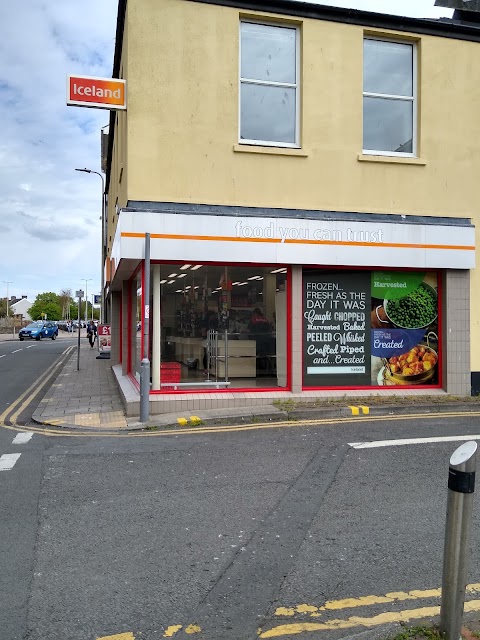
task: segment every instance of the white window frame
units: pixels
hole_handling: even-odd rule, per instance
[[[367,149],[363,149],[363,155],[373,155],[397,157],[417,157],[418,102],[417,87],[417,43],[413,41],[398,39],[393,39],[377,37],[373,35],[365,35],[362,44],[366,40],[410,45],[412,49],[412,96],[403,96],[392,94],[385,94],[363,91],[362,101],[366,97],[370,97],[412,102],[412,153],[389,151],[384,151]],[[363,129],[362,131],[362,148],[363,146]],[[362,115],[363,113],[363,104],[362,106]]]
[[[244,19],[242,18],[239,23],[239,80],[238,103],[238,144],[288,148],[301,148],[300,143],[300,29],[298,25],[257,20]],[[295,72],[296,82],[292,83],[257,80],[250,78],[243,78],[241,75],[241,55],[242,37],[241,28],[243,23],[257,24],[267,26],[287,28],[291,29],[295,31],[295,44],[296,70]],[[291,143],[277,141],[259,140],[251,140],[240,137],[241,129],[241,96],[242,84],[253,84],[265,86],[269,86],[291,88],[295,88],[295,142]]]

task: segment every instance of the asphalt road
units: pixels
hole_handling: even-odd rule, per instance
[[[151,640],[164,637],[205,640],[250,640],[269,637],[331,640],[384,637],[385,626],[355,620],[372,620],[379,614],[438,605],[438,597],[429,590],[440,588],[441,582],[448,460],[460,442],[446,442],[363,449],[352,448],[354,442],[478,433],[478,416],[435,418],[354,421],[320,428],[298,424],[252,431],[112,437],[44,436],[36,433],[26,442],[13,442],[17,431],[0,427],[0,455],[20,454],[10,470],[0,471],[0,637],[4,640],[92,640],[111,636],[116,640]],[[480,512],[476,495],[469,583],[479,582]],[[55,342],[38,346],[56,349]]]
[[[0,636],[5,639],[20,640],[25,637],[27,606],[33,574],[35,544],[38,531],[38,504],[45,444],[45,439],[38,437],[20,445],[12,443],[18,432],[0,428],[0,456],[21,454],[21,473],[1,472],[0,478],[2,488],[0,494]],[[21,397],[27,399],[35,395],[36,382],[55,362],[67,345],[74,344],[72,339],[50,340],[39,341],[10,341],[0,342],[0,414],[7,416],[14,401]],[[36,405],[32,403],[27,407],[20,417],[28,421]],[[37,405],[48,387],[44,387],[43,392],[35,397]],[[25,395],[32,386],[32,390]]]
[[[440,587],[448,460],[458,442],[355,450],[347,443],[365,440],[476,432],[475,417],[434,421],[367,422],[320,429],[302,426],[249,432],[117,438],[54,437],[35,435],[27,444],[12,445],[13,431],[0,430],[0,453],[22,453],[12,470],[0,473],[2,521],[0,528],[3,570],[0,575],[2,639],[9,640],[87,640],[130,633],[135,640],[167,637],[218,640],[254,640],[260,627],[263,633],[276,628],[282,638],[292,638],[284,624],[313,623],[367,613],[363,610],[317,611],[328,601]],[[352,629],[302,631],[294,637],[333,639],[351,637]],[[369,606],[368,615],[405,606],[405,602]],[[480,515],[475,508],[473,546],[480,546]],[[469,582],[478,581],[478,554],[473,553]],[[430,605],[435,598],[422,598],[414,607]]]
[[[26,632],[27,610],[35,560],[35,547],[39,524],[38,504],[42,478],[45,439],[39,437],[20,446],[11,444],[17,433],[0,428],[0,456],[22,453],[14,469],[0,472],[0,568],[0,636],[6,640],[24,640]]]
[[[76,344],[75,338],[61,337],[54,341],[50,339],[38,341],[34,340],[13,340],[0,342],[0,415],[4,413],[14,401],[27,391],[56,360],[67,346]],[[29,419],[29,414],[21,418]],[[30,416],[34,409],[33,406],[30,411]]]

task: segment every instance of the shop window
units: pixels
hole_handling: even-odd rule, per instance
[[[439,333],[438,278],[436,272],[369,271],[326,271],[304,270],[303,283],[304,303],[304,387],[439,386]]]
[[[299,30],[295,27],[290,27],[241,21],[240,28],[240,143],[292,147],[299,147]]]
[[[140,270],[134,278],[135,285],[134,290],[134,298],[132,308],[132,316],[131,320],[132,326],[132,351],[133,372],[138,382],[140,382],[141,362],[143,356],[142,349],[143,348],[141,327],[142,317],[142,275]]]
[[[363,78],[363,152],[379,155],[416,156],[416,122],[417,118],[416,81],[416,44],[375,39],[369,37],[364,39]]]
[[[160,317],[151,316],[151,334],[160,333],[160,362],[156,353],[151,354],[152,367],[160,367],[160,387],[157,391],[191,391],[207,389],[285,388],[287,383],[287,269],[283,267],[222,266],[187,263],[172,265],[154,265],[151,270],[160,269],[159,290],[153,290],[152,310],[155,306],[156,295],[160,297]]]

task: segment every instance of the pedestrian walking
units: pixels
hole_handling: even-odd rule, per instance
[[[92,320],[88,323],[87,328],[87,335],[91,348],[93,348],[97,334],[97,328],[93,320]]]

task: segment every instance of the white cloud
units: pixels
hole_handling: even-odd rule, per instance
[[[0,45],[0,193],[0,281],[11,281],[9,292],[13,295],[27,295],[32,300],[41,292],[80,288],[83,279],[89,278],[89,292],[98,292],[100,285],[100,246],[101,180],[94,174],[77,173],[73,169],[85,167],[100,171],[100,128],[108,123],[108,111],[66,107],[66,77],[68,73],[109,77],[112,73],[117,5],[117,0],[30,0],[27,10],[24,2],[0,2],[0,22],[2,29]],[[433,9],[434,0],[339,0],[324,4],[421,17],[451,16],[452,11]]]
[[[0,203],[0,280],[12,281],[9,294],[34,296],[46,290],[58,291],[62,288],[79,289],[83,278],[92,278],[91,290],[97,292],[100,285],[100,244],[101,182],[99,176],[75,173],[75,167],[86,167],[99,171],[100,159],[100,128],[108,123],[108,111],[66,107],[66,75],[72,73],[110,77],[112,73],[117,4],[117,0],[85,0],[81,3],[70,0],[30,0],[27,12],[23,3],[0,3],[0,23],[3,27],[0,42],[0,119],[3,127],[0,142],[0,188],[2,195]]]

